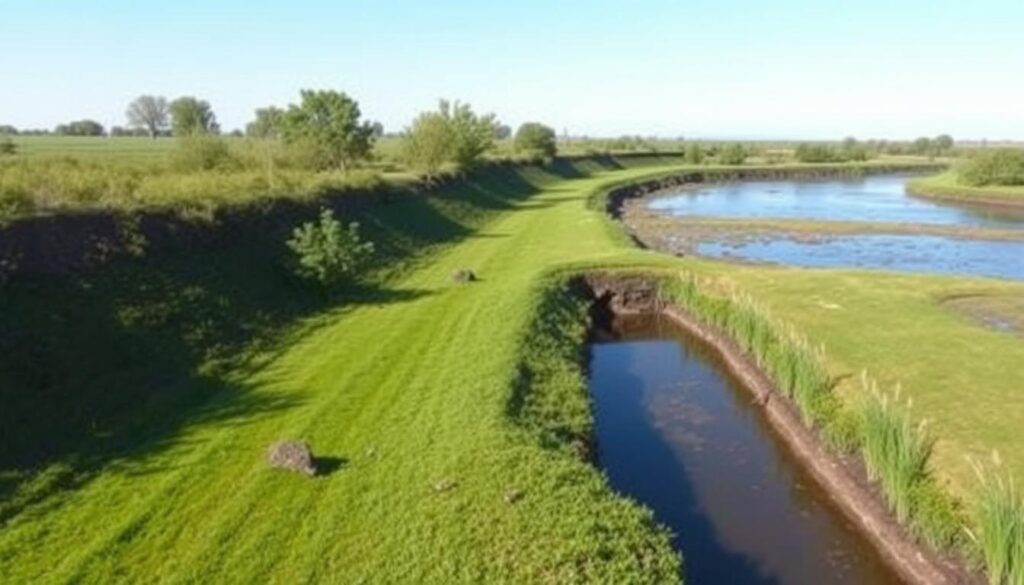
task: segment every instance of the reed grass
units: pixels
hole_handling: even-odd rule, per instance
[[[888,502],[890,509],[901,523],[907,523],[911,518],[915,485],[927,479],[927,464],[934,442],[927,436],[925,420],[915,425],[910,414],[911,402],[901,403],[900,388],[891,394],[881,393],[876,384],[868,382],[866,374],[862,378],[865,390],[862,402],[858,409],[862,439],[862,456],[870,479],[879,482]]]
[[[970,503],[970,512],[974,527],[968,533],[986,567],[990,585],[1024,585],[1024,502],[1012,477],[1003,471],[998,455],[993,454],[993,467],[987,469],[979,463],[971,461],[978,479],[978,486]]]

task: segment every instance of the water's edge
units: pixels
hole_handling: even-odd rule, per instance
[[[843,458],[830,451],[815,431],[805,426],[795,406],[777,388],[752,357],[740,348],[727,334],[702,322],[678,307],[666,303],[659,297],[656,279],[638,275],[597,273],[582,277],[581,288],[595,304],[595,312],[608,311],[616,315],[659,314],[712,350],[745,390],[751,393],[771,426],[804,469],[810,473],[843,513],[896,573],[908,583],[926,585],[982,583],[981,579],[967,570],[959,559],[941,556],[915,540],[890,514],[880,494],[868,480],[862,466],[853,458]]]

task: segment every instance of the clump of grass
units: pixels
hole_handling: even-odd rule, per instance
[[[870,479],[879,481],[891,509],[901,523],[905,523],[911,518],[914,486],[926,478],[926,467],[933,443],[926,433],[924,421],[915,425],[910,414],[911,401],[901,405],[899,388],[892,394],[881,393],[875,384],[869,384],[865,374],[863,381],[866,390],[864,399],[859,409],[862,438],[862,454]]]
[[[995,453],[993,459],[994,469],[987,471],[982,465],[972,461],[979,483],[969,508],[975,529],[969,530],[968,534],[984,561],[990,585],[1024,585],[1024,502],[1012,478],[1001,470],[1001,462]]]

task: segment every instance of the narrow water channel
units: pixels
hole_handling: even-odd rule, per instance
[[[596,409],[598,461],[616,490],[650,507],[658,520],[672,530],[674,545],[684,557],[687,584],[897,584],[901,583],[792,456],[743,389],[708,348],[659,317],[618,317],[609,331],[598,332],[589,347],[589,382]]]

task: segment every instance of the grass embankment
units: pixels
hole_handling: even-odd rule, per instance
[[[908,182],[908,190],[916,196],[971,202],[1017,206],[1024,206],[1024,186],[975,186],[969,185],[960,180],[957,171],[949,171],[938,175],[914,179]]]
[[[670,563],[661,535],[637,509],[610,495],[596,471],[580,462],[560,440],[582,429],[579,407],[537,400],[517,417],[514,397],[522,395],[523,340],[548,271],[615,266],[674,268],[732,283],[825,353],[824,364],[845,404],[864,395],[858,377],[865,368],[887,388],[899,381],[937,439],[930,469],[940,483],[967,494],[976,483],[963,455],[983,456],[998,448],[1009,470],[1024,478],[1024,456],[1017,427],[1024,416],[1017,400],[1024,349],[1017,338],[976,326],[939,302],[952,293],[1020,295],[1021,284],[855,271],[820,271],[730,265],[695,259],[680,260],[636,249],[592,206],[595,192],[667,169],[575,169],[556,175],[535,168],[507,176],[499,188],[481,181],[466,194],[387,206],[361,221],[401,249],[432,248],[435,252],[393,279],[350,295],[343,307],[331,308],[287,285],[268,257],[273,240],[243,242],[230,250],[148,261],[90,278],[80,289],[11,286],[2,290],[8,336],[0,387],[27,393],[29,420],[90,404],[90,397],[125,404],[121,419],[80,417],[64,439],[61,424],[52,449],[37,455],[54,471],[70,465],[71,472],[35,475],[5,458],[5,484],[25,497],[0,530],[0,581],[180,581],[473,582],[658,581]],[[286,437],[307,438],[318,453],[333,458],[333,473],[312,481],[267,469],[262,456],[269,442]],[[483,280],[467,287],[449,283],[457,268],[473,268]],[[272,346],[243,353],[251,338],[268,336],[290,330]],[[81,403],[62,406],[58,400],[80,392]],[[510,490],[523,493],[515,505],[504,502]],[[210,356],[234,358],[211,368]],[[538,368],[557,378],[557,368]]]
[[[142,260],[90,278],[82,288],[13,285],[3,289],[6,344],[2,369],[4,393],[17,399],[15,420],[30,419],[25,436],[5,437],[5,503],[13,502],[0,533],[0,582],[316,581],[331,582],[670,582],[677,561],[647,513],[609,493],[598,471],[570,453],[539,441],[532,423],[509,415],[510,400],[519,385],[520,341],[538,298],[539,277],[547,268],[568,260],[636,253],[609,245],[600,216],[582,214],[582,202],[605,178],[565,179],[536,167],[485,181],[416,206],[411,202],[382,207],[376,218],[360,218],[378,241],[389,236],[409,248],[449,242],[399,277],[349,296],[344,306],[333,309],[287,285],[267,256],[271,241],[251,241],[207,255]],[[301,437],[330,462],[331,473],[313,481],[268,469],[262,457],[271,441]],[[238,355],[247,340],[283,330],[294,333],[259,351]],[[483,279],[467,287],[451,284],[451,271],[467,266]],[[600,173],[600,167],[576,165],[562,174]],[[641,176],[651,170],[620,170],[615,177]],[[33,461],[47,464],[48,473],[28,472]],[[223,354],[232,359],[215,368],[209,359]],[[505,494],[520,491],[520,501],[506,503]]]

